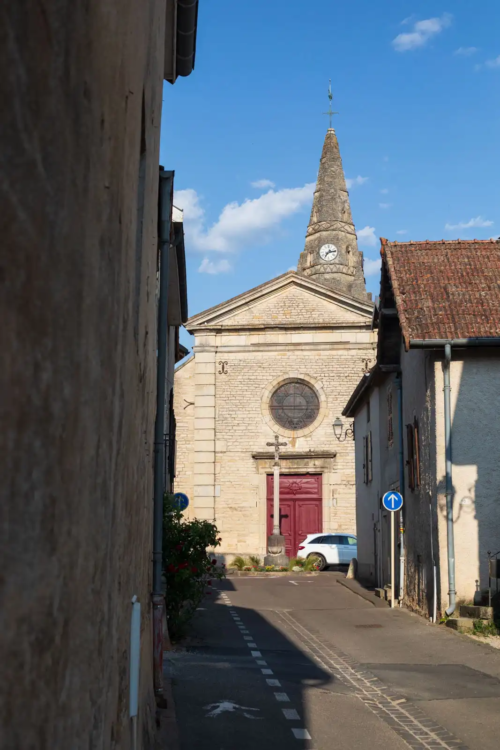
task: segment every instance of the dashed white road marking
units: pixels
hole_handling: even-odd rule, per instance
[[[298,586],[298,583],[294,581],[290,581],[288,582],[294,585]]]
[[[250,641],[252,640],[252,636],[249,636],[245,635],[243,636],[245,641]]]
[[[287,694],[283,692],[275,692],[274,694],[276,698],[279,702],[290,702],[290,700]]]
[[[262,655],[260,651],[252,651],[251,654],[252,657],[261,657]]]
[[[312,738],[311,736],[307,730],[302,728],[292,728],[292,732],[294,735],[296,739],[311,740]]]
[[[268,668],[265,668],[261,669],[262,674],[266,675],[270,675],[274,674],[272,670]]]
[[[256,661],[257,665],[262,666],[267,666],[267,662],[265,660],[261,660],[257,659]]]
[[[257,647],[256,643],[252,642],[247,642],[247,645],[251,648],[255,648]]]
[[[291,709],[285,708],[286,709],[282,709],[282,711],[284,715],[287,720],[300,720],[300,718],[298,713],[295,709]]]
[[[270,687],[281,687],[281,684],[279,680],[275,679],[267,679],[266,682]]]

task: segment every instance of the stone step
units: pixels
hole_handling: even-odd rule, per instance
[[[493,621],[493,607],[485,606],[461,605],[459,609],[460,617],[463,618],[471,618],[475,620],[481,619],[482,620]]]
[[[381,588],[375,588],[374,592],[377,597],[383,599],[385,599],[385,589]]]
[[[473,632],[474,628],[474,621],[467,617],[459,617],[457,618],[451,618],[446,621],[446,626],[459,632],[464,633],[468,633]]]

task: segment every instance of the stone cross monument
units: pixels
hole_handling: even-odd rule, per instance
[[[275,435],[274,443],[268,442],[266,446],[274,447],[275,457],[273,467],[274,480],[273,485],[273,532],[268,538],[268,553],[264,561],[265,565],[285,566],[288,565],[289,560],[285,552],[285,539],[280,532],[279,484],[280,478],[280,462],[279,457],[280,451],[280,447],[285,447],[288,443],[279,441],[279,436]]]

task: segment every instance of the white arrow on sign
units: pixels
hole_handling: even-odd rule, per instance
[[[395,506],[395,501],[398,501],[398,497],[395,494],[391,494],[388,499],[390,501],[393,509]]]
[[[235,712],[242,711],[245,717],[251,719],[260,719],[263,717],[257,717],[251,714],[247,713],[248,711],[257,712],[261,709],[241,706],[229,700],[222,700],[222,701],[205,706],[204,709],[210,711],[205,718],[214,718],[226,712]]]

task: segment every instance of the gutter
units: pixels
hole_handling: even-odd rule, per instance
[[[405,491],[404,451],[403,420],[403,397],[402,374],[401,372],[395,377],[398,399],[398,421],[399,443],[398,447],[399,459],[399,477],[400,491],[404,499]],[[404,519],[403,506],[400,511],[400,562],[399,585],[399,606],[402,607],[404,595],[405,559]]]
[[[450,382],[451,348],[450,342],[445,345],[445,357],[443,365],[444,383],[444,407],[445,429],[445,458],[446,462],[445,483],[447,531],[448,572],[449,588],[449,606],[446,610],[446,613],[449,617],[454,612],[456,605],[455,572],[455,559],[453,513],[452,472],[451,433],[451,398],[450,393],[451,389]]]
[[[500,337],[469,337],[471,338],[453,339],[427,339],[419,340],[409,339],[409,348],[441,348],[449,345],[454,348],[494,346],[500,346]]]

